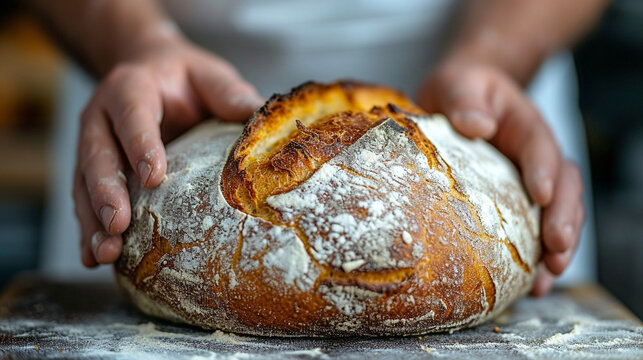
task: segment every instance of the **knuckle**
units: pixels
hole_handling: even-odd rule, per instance
[[[127,132],[131,127],[131,123],[141,122],[148,114],[146,107],[134,100],[128,99],[121,104],[114,120],[114,129],[120,138],[129,137]]]
[[[566,234],[564,228],[566,224],[564,221],[554,221],[550,222],[548,227],[545,231],[545,241],[547,249],[554,253],[559,253],[565,251],[571,247],[570,241],[571,240],[567,238],[569,234]]]
[[[230,89],[235,92],[239,92],[248,93],[253,92],[256,90],[255,89],[251,84],[246,81],[242,79],[240,79],[232,83]]]
[[[92,202],[97,209],[101,207],[107,203],[111,203],[110,199],[116,195],[121,189],[121,186],[117,180],[112,177],[100,179],[93,184],[89,184],[90,195],[92,199]]]
[[[93,162],[96,158],[100,148],[98,143],[86,138],[82,138],[79,144],[79,149],[80,161],[79,165],[82,173],[86,172],[88,164]]]
[[[154,140],[154,135],[152,131],[147,129],[138,132],[138,133],[132,135],[130,142],[131,142],[131,147],[135,149],[139,147],[142,151],[140,152],[147,152],[144,150],[154,147],[153,138]]]
[[[140,104],[135,101],[129,99],[124,101],[121,105],[117,116],[121,121],[126,122],[136,121],[138,119],[142,116],[144,112],[144,108]]]
[[[136,65],[128,63],[122,63],[113,68],[107,75],[103,83],[107,86],[117,84],[121,82],[126,79],[129,79],[136,75],[141,69]]]
[[[212,58],[211,64],[213,70],[220,73],[222,76],[235,78],[240,76],[237,70],[232,64],[225,60],[217,57],[218,58]]]
[[[546,265],[550,272],[554,275],[561,275],[564,270],[566,266],[565,254],[550,254],[546,259]]]
[[[147,84],[153,79],[150,72],[151,71],[149,67],[141,64],[131,63],[121,63],[108,73],[100,85],[97,94],[104,93],[108,96],[113,97],[118,97],[125,91],[134,85]]]
[[[557,248],[562,249],[568,248],[568,244],[566,243],[563,225],[559,223],[560,224],[558,224],[554,226],[553,235],[553,239]]]
[[[143,130],[128,137],[127,141],[126,150],[130,159],[134,161],[146,159],[151,159],[155,155],[156,151],[156,145],[154,141],[155,135],[152,131],[148,130]]]
[[[81,172],[86,175],[96,169],[89,165],[102,166],[108,166],[111,168],[120,168],[120,160],[113,150],[105,146],[99,142],[94,141],[94,142],[87,140],[79,147],[80,155],[80,162],[79,164]]]
[[[93,156],[106,146],[105,137],[106,135],[100,132],[98,128],[86,126],[81,129],[77,146],[78,156],[80,160],[76,167],[82,169],[86,163],[86,159]]]
[[[563,237],[562,231],[563,230],[558,227],[557,227],[553,230],[552,230],[548,244],[548,248],[552,251],[556,253],[558,253],[567,249],[567,245]]]
[[[248,83],[244,81],[235,81],[226,86],[223,90],[222,97],[230,99],[240,95],[246,94],[250,94],[255,92],[254,87]]]

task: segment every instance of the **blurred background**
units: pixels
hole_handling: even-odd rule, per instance
[[[61,194],[59,185],[71,176],[72,164],[60,158],[54,146],[77,128],[59,124],[64,119],[77,116],[65,102],[83,103],[91,96],[92,82],[57,49],[37,22],[14,2],[1,2],[0,7],[0,289],[17,273],[26,270],[54,271],[59,265],[47,263],[45,254],[68,251],[45,240],[53,233],[77,237],[76,223],[62,220],[68,218],[56,204],[69,202],[71,189]],[[596,236],[596,257],[599,282],[614,294],[641,318],[643,312],[643,185],[643,0],[615,0],[599,25],[573,52],[578,80],[578,96],[586,130],[590,156],[592,187]],[[109,276],[109,267],[103,267],[99,270],[78,270],[74,275],[90,277]],[[80,269],[80,261],[75,253],[57,256],[77,263],[76,269]],[[76,79],[72,98],[68,97],[70,76]],[[72,211],[68,205],[64,212]]]

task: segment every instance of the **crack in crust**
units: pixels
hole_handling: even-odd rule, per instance
[[[425,114],[402,94],[389,88],[350,82],[342,82],[329,85],[308,83],[294,89],[290,94],[272,97],[256,114],[245,129],[224,167],[221,185],[223,196],[230,205],[247,214],[259,217],[275,225],[293,228],[301,239],[308,254],[315,264],[323,270],[314,287],[337,277],[337,281],[346,281],[380,291],[388,291],[406,278],[410,269],[402,269],[385,273],[372,273],[369,277],[369,285],[363,280],[364,272],[345,273],[339,278],[337,269],[318,263],[310,251],[310,245],[303,231],[284,222],[280,213],[266,204],[266,199],[270,196],[288,192],[306,180],[322,165],[359,139],[365,132],[391,118],[397,122],[396,131],[406,132],[412,123],[405,115]],[[388,101],[395,101],[397,105],[393,105]],[[352,171],[344,166],[345,171]]]
[[[476,224],[477,232],[472,232],[456,215],[456,221],[471,235],[490,241],[496,241],[491,236],[485,233],[480,219],[473,205],[465,194],[460,191],[449,166],[439,155],[433,145],[422,133],[414,122],[407,117],[424,113],[398,93],[382,88],[374,88],[352,83],[340,83],[332,85],[304,84],[285,96],[273,96],[248,125],[225,166],[221,184],[224,196],[228,203],[245,213],[260,217],[276,225],[292,227],[283,221],[280,213],[267,205],[266,200],[269,196],[290,191],[307,179],[323,164],[351,145],[367,131],[388,119],[393,119],[394,130],[405,133],[425,155],[430,168],[440,168],[447,173],[450,183],[450,196],[463,202],[468,206]],[[327,283],[348,284],[376,292],[386,293],[399,288],[408,278],[409,269],[369,274],[368,281],[364,272],[345,273],[318,262],[310,252],[310,244],[303,231],[294,227],[312,261],[323,270],[314,287]],[[496,291],[488,270],[484,267],[484,271],[478,271],[478,277],[484,289],[489,312],[494,308]],[[512,244],[504,241],[514,260],[525,271],[530,272]],[[359,173],[345,166],[341,166],[343,170],[355,175],[373,179],[367,175]],[[383,96],[387,101],[394,100],[396,104],[374,102]],[[334,106],[327,106],[328,98],[333,98]],[[323,105],[315,109],[315,101],[320,101]],[[296,107],[303,101],[304,112]],[[371,93],[360,97],[354,94]]]
[[[178,243],[174,246],[171,245],[169,240],[161,235],[159,232],[158,227],[159,220],[157,215],[147,209],[146,208],[147,213],[153,218],[153,224],[152,241],[153,245],[151,250],[146,253],[134,271],[134,281],[137,286],[145,286],[146,282],[158,274],[159,261],[164,255],[168,254],[173,255],[184,249],[196,246],[198,245],[195,243]],[[170,266],[173,264],[165,264]]]

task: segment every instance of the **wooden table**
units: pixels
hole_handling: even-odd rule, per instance
[[[265,338],[206,331],[193,327],[177,325],[143,315],[121,298],[112,283],[86,283],[58,281],[32,275],[18,278],[0,295],[0,359],[80,358],[85,359],[244,359],[252,358],[269,359],[306,358],[377,359],[402,358],[406,360],[437,357],[460,358],[592,358],[643,359],[643,327],[640,321],[598,285],[590,285],[557,290],[543,299],[524,298],[492,322],[470,329],[449,333],[407,337],[322,339],[318,338]]]

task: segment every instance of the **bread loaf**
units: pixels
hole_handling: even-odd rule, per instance
[[[134,304],[146,313],[179,322],[239,333],[274,336],[407,335],[458,329],[478,324],[493,317],[531,288],[540,254],[539,233],[539,209],[530,202],[512,163],[483,140],[468,140],[457,134],[442,115],[428,115],[401,94],[386,87],[350,82],[327,84],[307,83],[284,95],[275,95],[243,126],[214,122],[200,125],[167,146],[167,176],[157,189],[143,189],[136,180],[129,181],[132,207],[132,223],[124,235],[123,254],[114,266],[118,285]]]

